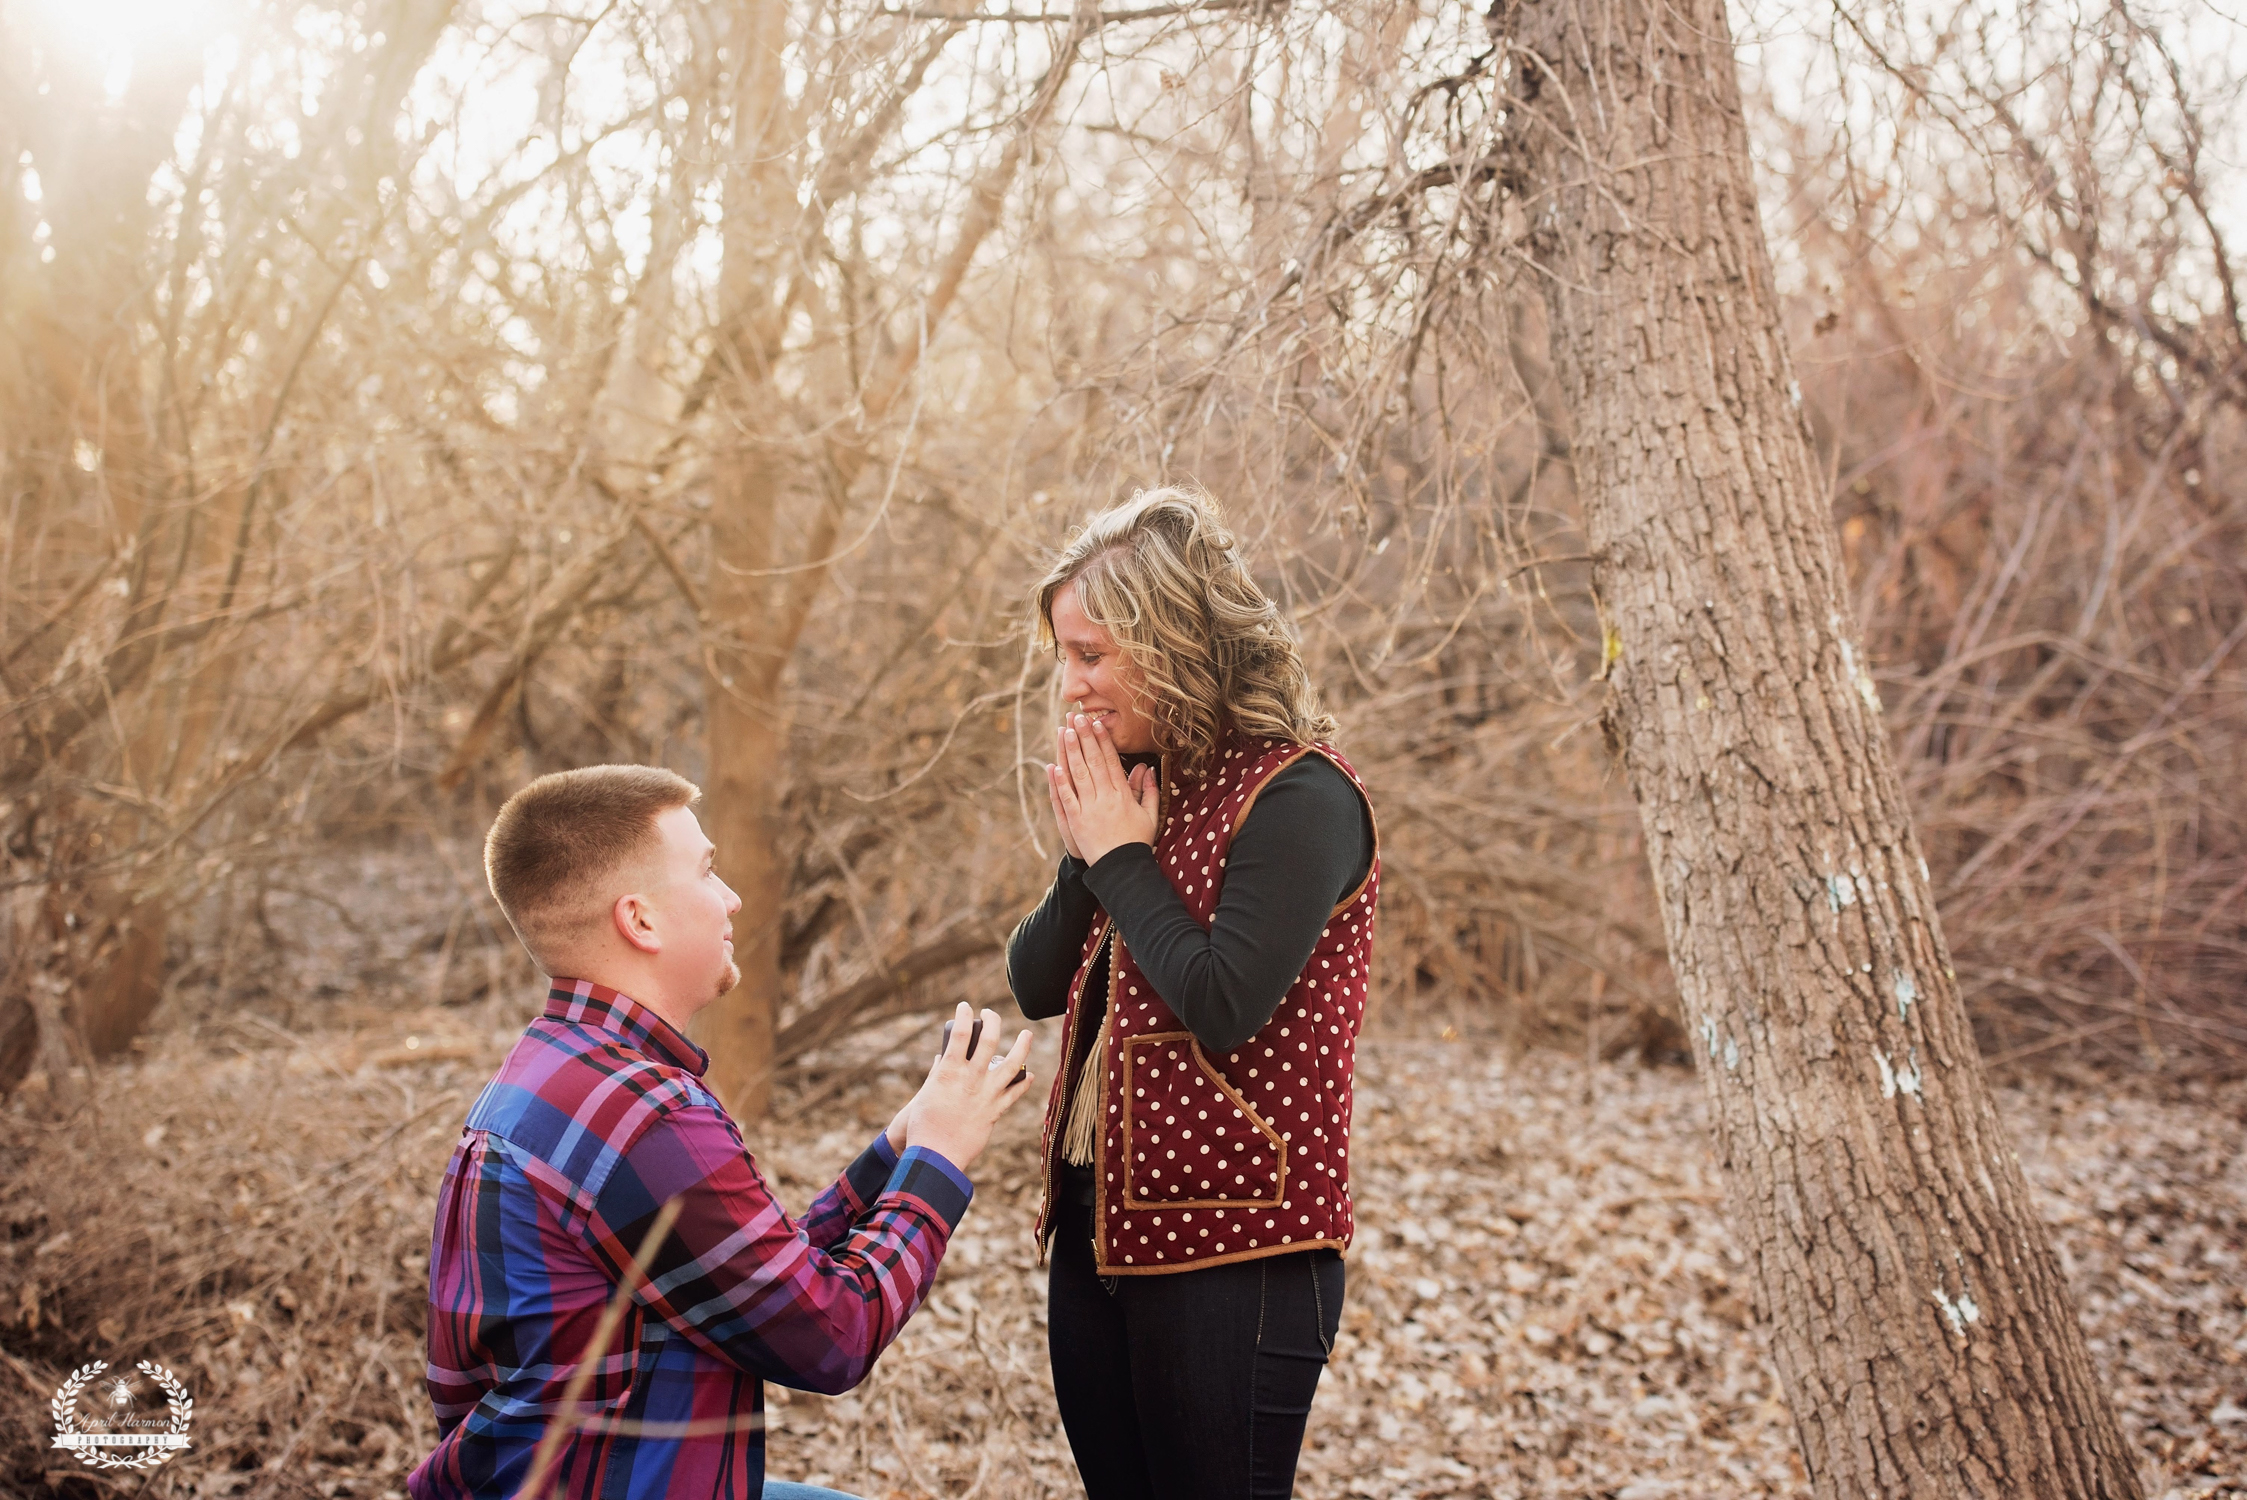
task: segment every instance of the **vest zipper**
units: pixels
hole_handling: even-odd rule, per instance
[[[1065,1149],[1068,1116],[1075,1097],[1077,1080],[1069,1079],[1063,1093],[1062,1115],[1042,1164],[1044,1197],[1047,1215],[1039,1248],[1039,1264],[1043,1265],[1060,1217],[1056,1200],[1056,1160]],[[1095,1180],[1092,1220],[1094,1261],[1096,1273],[1102,1262],[1101,1240],[1105,1198],[1105,1119],[1096,1121],[1093,1169]],[[1103,913],[1101,920],[1107,924],[1094,956],[1096,966],[1105,949],[1108,970],[1106,1003],[1101,1025],[1112,1026],[1118,978],[1114,945],[1114,921]],[[1156,845],[1168,829],[1170,794],[1168,776],[1172,757],[1158,754],[1155,764],[1157,800]],[[1072,1007],[1064,1031],[1063,1051],[1065,1070],[1073,1056],[1083,1009],[1081,991],[1076,1006]]]
[[[1105,1120],[1096,1113],[1094,1125],[1094,1144],[1092,1168],[1095,1181],[1091,1237],[1095,1271],[1102,1267],[1105,1199]],[[1107,994],[1100,1030],[1095,1034],[1094,1045],[1099,1051],[1098,1063],[1105,1068],[1115,1041],[1115,1014],[1118,986],[1119,954],[1112,921],[1105,941],[1107,948]],[[1103,1077],[1098,1082],[1095,1109],[1108,1098]],[[1088,1054],[1086,1066],[1092,1066],[1096,1060]],[[1123,1107],[1129,1107],[1127,1090]],[[1108,1046],[1099,1046],[1105,1036]]]
[[[1039,1246],[1041,1266],[1058,1225],[1060,1206],[1056,1198],[1057,1181],[1056,1162],[1064,1150],[1069,1113],[1074,1100],[1077,1079],[1065,1077],[1060,1099],[1060,1118],[1053,1123],[1050,1146],[1041,1162],[1043,1197],[1046,1208],[1046,1220]],[[1073,1064],[1083,1013],[1083,997],[1081,989],[1068,1012],[1062,1046],[1065,1072]],[[1112,1007],[1114,991],[1114,965],[1110,945],[1113,934],[1113,920],[1103,915],[1101,919],[1106,925],[1094,954],[1094,967],[1105,953],[1109,958],[1108,1002]],[[1096,1143],[1096,1178],[1098,1170],[1098,1152]]]

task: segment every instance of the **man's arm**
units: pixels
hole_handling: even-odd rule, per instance
[[[827,1189],[817,1196],[797,1222],[811,1245],[824,1250],[834,1245],[878,1197],[891,1177],[901,1156],[885,1132],[877,1136]]]
[[[697,1103],[668,1113],[633,1145],[604,1183],[586,1231],[591,1250],[620,1279],[662,1204],[674,1195],[683,1201],[678,1222],[654,1257],[647,1283],[634,1292],[641,1306],[716,1357],[759,1377],[794,1388],[836,1395],[857,1385],[925,1298],[950,1235],[966,1211],[973,1189],[961,1171],[932,1150],[907,1148],[868,1208],[824,1246],[789,1218],[717,1110]],[[822,1216],[822,1229],[835,1225],[832,1204]]]

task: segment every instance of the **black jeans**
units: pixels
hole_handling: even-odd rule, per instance
[[[1102,1278],[1096,1273],[1091,1242],[1091,1209],[1064,1188],[1049,1270],[1049,1348],[1058,1405],[1089,1500],[1288,1500],[1313,1395],[1338,1330],[1346,1274],[1338,1251],[1319,1249],[1169,1274]]]

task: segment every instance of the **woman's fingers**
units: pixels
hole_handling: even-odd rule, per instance
[[[1080,794],[1066,760],[1049,768],[1049,785],[1065,824],[1076,816],[1081,804]]]
[[[1093,796],[1097,783],[1092,780],[1088,750],[1089,720],[1082,715],[1073,714],[1066,719],[1061,727],[1057,742],[1059,751],[1057,762],[1066,780],[1081,800]]]
[[[1091,750],[1086,741],[1086,735],[1074,726],[1064,731],[1069,753],[1064,763],[1069,770],[1075,791],[1080,800],[1096,796],[1099,786],[1091,767]]]
[[[1073,715],[1060,734],[1065,752],[1052,784],[1063,807],[1069,836],[1076,841],[1075,857],[1096,863],[1109,851],[1123,843],[1153,841],[1146,825],[1154,816],[1154,774],[1135,777],[1125,772],[1120,756],[1104,725],[1083,715]]]
[[[1120,759],[1107,733],[1104,721],[1094,715],[1080,715],[1076,724],[1076,743],[1083,779],[1079,790],[1088,795],[1112,794],[1121,790],[1124,774]]]
[[[1060,786],[1062,775],[1059,767],[1050,764],[1046,768],[1049,796],[1057,828],[1066,852],[1073,858],[1082,859],[1081,845],[1068,809],[1063,805]]]
[[[1056,761],[1048,768],[1058,777],[1058,784],[1067,789],[1073,782],[1070,767],[1070,750],[1071,730],[1068,716],[1064,716],[1063,723],[1057,726],[1055,740]]]
[[[1090,748],[1090,759],[1103,787],[1120,790],[1126,785],[1126,776],[1119,753],[1110,737],[1105,719],[1095,717],[1090,724],[1093,744]]]

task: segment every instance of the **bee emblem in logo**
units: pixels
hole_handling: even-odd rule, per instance
[[[52,1447],[71,1451],[81,1464],[98,1469],[153,1469],[192,1446],[188,1434],[194,1403],[183,1384],[165,1367],[143,1359],[135,1368],[163,1394],[165,1410],[159,1415],[141,1415],[137,1409],[141,1389],[129,1370],[100,1378],[110,1367],[105,1360],[79,1366],[57,1391],[51,1405],[56,1427]],[[106,1406],[106,1417],[82,1412],[81,1399],[97,1411]],[[80,1415],[87,1414],[90,1430],[79,1429]]]

